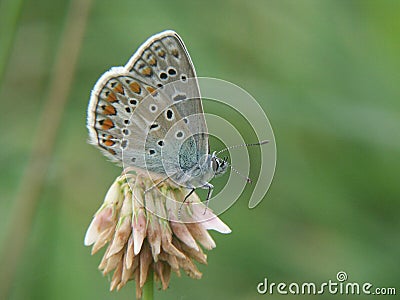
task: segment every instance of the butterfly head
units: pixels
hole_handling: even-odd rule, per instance
[[[228,165],[227,160],[228,158],[226,157],[222,159],[217,157],[216,154],[216,152],[214,152],[211,157],[213,171],[215,176],[217,177],[222,175],[226,172]]]

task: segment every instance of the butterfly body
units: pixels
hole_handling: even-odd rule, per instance
[[[158,175],[162,178],[170,178],[180,185],[193,189],[200,187],[209,189],[209,196],[213,186],[209,182],[213,177],[225,173],[227,165],[224,161],[209,153],[208,134],[195,70],[187,50],[180,37],[173,31],[165,31],[148,39],[123,67],[114,67],[100,77],[92,92],[89,104],[87,126],[89,130],[90,142],[98,147],[108,158],[126,167],[134,167]]]

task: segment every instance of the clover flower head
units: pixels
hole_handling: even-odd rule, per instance
[[[114,182],[109,189],[101,206],[95,214],[86,234],[84,242],[85,246],[92,246],[92,255],[108,244],[99,267],[104,275],[113,272],[110,286],[110,290],[119,290],[130,280],[134,280],[136,284],[136,295],[138,299],[142,297],[142,288],[151,275],[155,280],[160,282],[164,290],[168,287],[172,270],[179,276],[182,269],[191,278],[200,279],[202,275],[195,263],[207,264],[207,256],[202,249],[211,250],[217,246],[207,230],[215,230],[222,233],[230,233],[231,229],[200,201],[199,197],[194,193],[183,203],[187,190],[174,184],[171,180],[162,181],[157,184],[148,176],[133,172],[128,173],[124,171]]]

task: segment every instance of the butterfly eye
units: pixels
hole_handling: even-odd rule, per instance
[[[220,163],[220,167],[222,168],[225,167],[225,166],[227,162],[228,157],[224,157],[221,161]]]

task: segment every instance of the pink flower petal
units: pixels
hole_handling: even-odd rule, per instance
[[[87,246],[91,245],[96,242],[102,232],[103,232],[110,228],[113,224],[112,212],[112,208],[110,207],[109,207],[101,209],[98,213],[97,212],[87,230],[84,241],[84,245]]]
[[[145,213],[143,208],[138,210],[138,214],[137,215],[134,219],[132,223],[133,232],[134,246],[134,254],[136,255],[140,252],[143,242],[144,239],[146,235],[146,218]]]
[[[192,207],[194,215],[195,220],[201,223],[203,227],[207,230],[213,230],[226,234],[231,233],[231,229],[214,214],[211,209],[207,208],[206,207],[206,206],[201,203],[197,204],[193,204]]]

